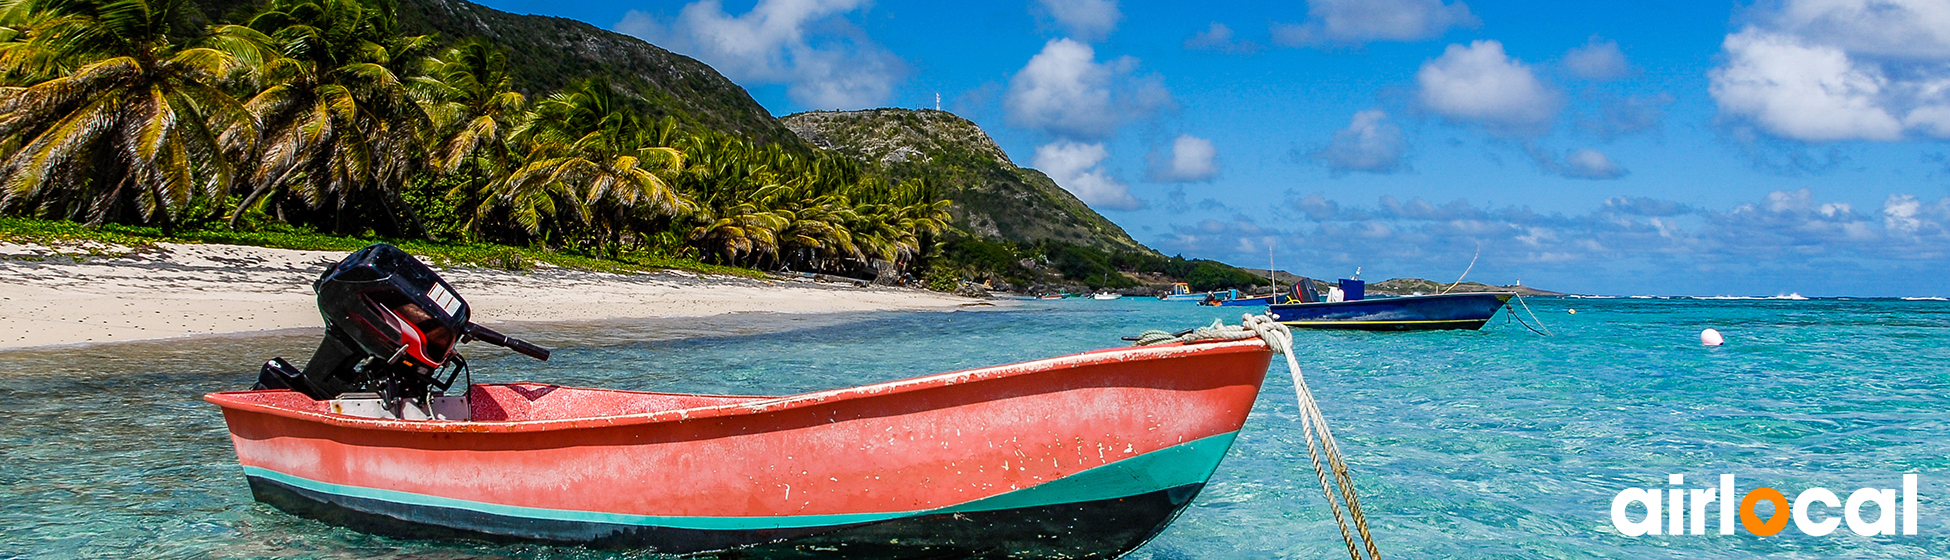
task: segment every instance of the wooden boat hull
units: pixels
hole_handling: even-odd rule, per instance
[[[1277,320],[1292,327],[1399,331],[1404,330],[1479,329],[1515,294],[1508,292],[1486,292],[1364,299],[1355,301],[1269,305],[1269,312]]]
[[[657,394],[520,384],[476,386],[471,394],[475,421],[385,421],[329,414],[300,394],[282,391],[219,393],[205,397],[223,408],[241,464],[257,499],[291,512],[371,532],[411,536],[529,540],[681,554],[732,550],[745,557],[1113,557],[1135,548],[1156,534],[1198,493],[1227,450],[1256,398],[1271,353],[1258,340],[1230,343],[1120,349],[782,398]],[[606,411],[600,416],[566,414],[578,410]]]

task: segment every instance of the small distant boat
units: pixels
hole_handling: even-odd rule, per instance
[[[1215,300],[1219,302],[1227,301],[1239,297],[1236,289],[1223,290],[1208,292],[1191,292],[1188,283],[1172,283],[1172,292],[1158,298],[1165,301],[1181,301],[1204,302]]]
[[[1057,300],[1064,299],[1066,296],[1063,294],[1058,293],[1056,294],[1046,294],[1038,297],[1037,299],[1044,300]]]
[[[1516,292],[1483,292],[1373,298],[1365,298],[1365,283],[1359,280],[1341,279],[1338,286],[1342,295],[1341,301],[1329,301],[1320,297],[1307,281],[1295,285],[1295,299],[1300,302],[1268,305],[1269,313],[1277,320],[1292,327],[1339,329],[1399,331],[1405,330],[1480,329]]]
[[[1242,297],[1232,299],[1221,302],[1219,305],[1226,306],[1264,306],[1273,304],[1279,302],[1283,296],[1278,294],[1260,296]]]
[[[1204,293],[1192,293],[1189,288],[1189,284],[1180,282],[1182,283],[1172,283],[1172,292],[1161,296],[1158,298],[1165,301],[1203,301],[1208,295]]]
[[[1096,300],[1115,300],[1124,297],[1120,294],[1112,292],[1099,292],[1092,297]]]

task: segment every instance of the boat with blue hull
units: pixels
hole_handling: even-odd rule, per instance
[[[1263,306],[1272,304],[1284,298],[1278,294],[1261,296],[1241,297],[1228,300],[1219,303],[1219,305],[1226,306]]]
[[[1165,301],[1181,301],[1204,302],[1210,301],[1223,302],[1237,297],[1239,292],[1235,289],[1221,290],[1209,292],[1192,292],[1187,283],[1173,283],[1171,292],[1160,296],[1159,299]]]
[[[1295,298],[1301,302],[1269,305],[1268,312],[1278,321],[1291,327],[1334,329],[1401,331],[1410,330],[1479,329],[1502,308],[1516,292],[1484,292],[1366,298],[1363,281],[1343,279],[1336,286],[1335,295],[1321,299],[1309,285],[1295,286]]]

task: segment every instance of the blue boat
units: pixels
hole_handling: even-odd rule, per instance
[[[1273,304],[1278,300],[1282,299],[1282,295],[1270,295],[1251,297],[1244,297],[1236,298],[1224,301],[1218,304],[1224,306],[1264,306]]]
[[[1235,298],[1238,294],[1237,289],[1222,290],[1210,292],[1191,292],[1188,284],[1180,282],[1172,284],[1172,292],[1158,297],[1165,301],[1182,301],[1205,302],[1210,300],[1225,301]]]
[[[1275,319],[1288,326],[1310,328],[1400,331],[1404,330],[1479,329],[1516,294],[1512,292],[1489,292],[1365,298],[1363,281],[1343,279],[1339,283],[1344,301],[1323,301],[1306,281],[1295,287],[1296,298],[1302,302],[1268,305],[1269,312]]]

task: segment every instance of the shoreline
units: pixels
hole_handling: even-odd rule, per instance
[[[272,334],[280,330],[322,327],[310,284],[326,266],[343,258],[345,253],[241,246],[163,243],[156,250],[74,260],[70,252],[42,245],[0,244],[0,328],[0,351],[228,334]],[[592,272],[540,266],[525,272],[470,268],[436,268],[473,308],[473,318],[486,325],[679,319],[755,313],[788,315],[902,311],[950,311],[981,301],[913,288],[866,287],[787,280],[763,280],[672,271],[631,274]]]

